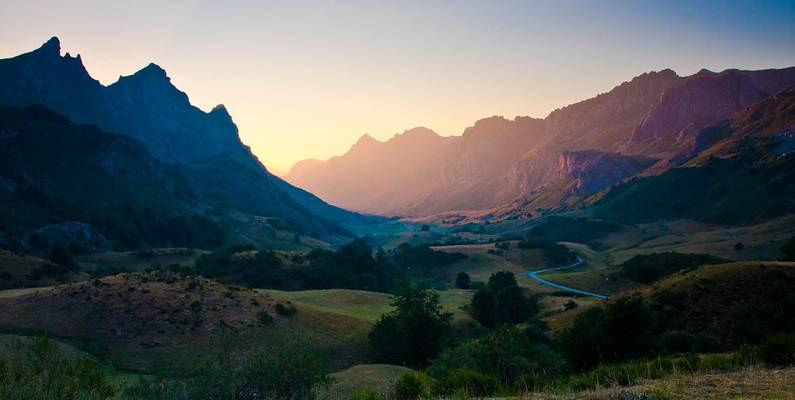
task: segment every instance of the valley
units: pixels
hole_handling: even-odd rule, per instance
[[[61,41],[54,36],[35,50],[0,61],[0,399],[132,400],[307,399],[395,400],[492,398],[565,399],[795,398],[795,68],[702,70],[685,76],[666,68],[637,75],[605,92],[554,110],[542,118],[492,116],[475,121],[458,136],[442,136],[427,127],[414,127],[383,141],[365,134],[342,155],[298,162],[282,179],[269,171],[241,137],[225,105],[201,111],[154,62],[107,85],[91,77],[80,55],[61,54]]]

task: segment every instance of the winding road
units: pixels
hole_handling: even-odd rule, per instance
[[[569,287],[558,284],[547,280],[538,276],[538,274],[548,272],[557,271],[575,268],[581,265],[584,261],[577,255],[577,261],[571,264],[560,267],[548,268],[538,270],[527,273],[529,277],[543,284],[562,290],[582,295],[594,297],[602,299],[608,299],[608,296],[598,294]]]

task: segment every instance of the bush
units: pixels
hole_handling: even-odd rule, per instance
[[[494,376],[474,370],[464,368],[460,368],[447,377],[441,385],[442,389],[445,393],[451,393],[463,391],[469,396],[474,397],[484,397],[492,395],[499,390],[499,380]]]
[[[273,322],[273,318],[268,312],[264,310],[261,310],[257,312],[257,317],[261,324],[264,325],[268,325],[272,323]]]
[[[770,336],[761,344],[761,357],[765,363],[776,366],[786,366],[795,364],[795,332],[774,334]]]
[[[70,400],[103,400],[114,396],[114,389],[102,366],[90,357],[69,357],[63,352],[59,350],[57,344],[46,338],[38,337],[27,341],[14,341],[4,353],[8,355],[7,364],[0,363],[0,399],[49,399]]]
[[[67,266],[73,268],[77,266],[67,245],[61,242],[59,242],[54,244],[49,254],[49,260],[57,264]]]
[[[621,269],[621,273],[633,281],[646,284],[650,283],[681,270],[689,270],[702,265],[724,263],[726,261],[714,256],[703,254],[685,254],[673,252],[667,252],[663,253],[656,253],[636,256],[619,265]]]
[[[282,316],[289,316],[293,315],[297,313],[297,309],[291,303],[287,306],[281,303],[276,303],[274,307],[276,313]]]
[[[423,398],[428,398],[431,396],[432,386],[432,381],[427,375],[415,372],[408,372],[401,376],[396,382],[394,386],[394,395],[396,400],[415,400]]]
[[[469,289],[471,284],[471,279],[469,275],[467,273],[463,272],[459,272],[456,278],[455,284],[456,288],[463,289]]]
[[[382,400],[383,396],[375,390],[370,388],[361,388],[355,390],[349,395],[348,400]]]
[[[326,353],[313,342],[297,332],[276,336],[269,336],[259,333],[245,335],[222,329],[218,335],[206,343],[201,352],[178,355],[160,361],[154,375],[143,376],[135,383],[127,387],[124,392],[126,398],[133,400],[174,400],[193,399],[197,400],[224,399],[255,399],[259,398],[307,400],[317,398],[317,391],[330,383],[328,376],[330,371]]]

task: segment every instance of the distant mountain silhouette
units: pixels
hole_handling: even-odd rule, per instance
[[[680,77],[670,69],[642,74],[608,92],[554,111],[543,120],[524,117],[513,120],[495,117],[478,121],[461,136],[450,137],[430,156],[415,157],[412,152],[390,145],[394,138],[382,145],[391,149],[387,153],[377,146],[356,146],[344,155],[324,162],[300,163],[287,176],[288,181],[315,193],[334,204],[372,213],[423,216],[458,210],[520,209],[512,215],[532,216],[539,209],[555,207],[600,191],[633,176],[660,173],[682,161],[682,155],[692,151],[698,139],[699,132],[757,101],[795,84],[795,67],[777,70],[750,71],[730,70],[718,73],[703,71],[688,77]],[[359,176],[340,166],[352,164],[355,157],[357,170],[367,174],[369,182],[377,182],[378,191],[360,189]],[[406,170],[382,169],[383,165],[400,164],[401,160],[409,160],[418,165],[404,166]]]
[[[0,60],[0,103],[15,106],[43,104],[79,123],[95,124],[105,131],[125,134],[144,144],[152,156],[164,162],[181,164],[204,171],[204,183],[214,188],[216,194],[230,205],[245,211],[261,215],[286,216],[302,219],[307,226],[333,226],[332,220],[341,223],[355,223],[367,221],[366,217],[331,206],[311,194],[290,185],[281,179],[270,174],[239,138],[237,127],[223,104],[217,106],[207,113],[190,104],[187,94],[174,87],[164,69],[152,63],[132,75],[120,77],[118,81],[106,87],[90,77],[79,56],[60,55],[60,41],[54,37],[36,50],[13,58]]]

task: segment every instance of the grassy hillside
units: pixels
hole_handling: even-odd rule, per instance
[[[329,398],[333,400],[344,400],[349,398],[358,389],[371,389],[386,396],[391,396],[393,386],[398,379],[404,374],[413,370],[404,367],[382,364],[364,364],[355,366],[331,375],[334,381],[329,389],[328,394]]]

